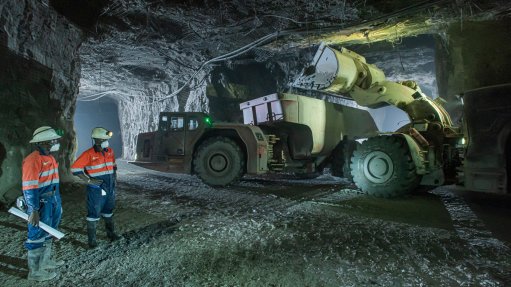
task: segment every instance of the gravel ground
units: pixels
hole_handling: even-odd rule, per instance
[[[496,238],[453,187],[442,187],[429,192],[418,193],[402,199],[388,200],[369,198],[342,179],[325,175],[313,180],[298,180],[290,178],[246,178],[235,186],[221,189],[212,189],[193,176],[152,172],[120,161],[119,183],[115,220],[123,239],[113,243],[107,241],[102,223],[98,232],[100,246],[93,250],[87,249],[85,223],[85,190],[78,184],[63,184],[64,217],[60,229],[68,235],[55,245],[57,256],[67,262],[60,268],[58,277],[44,286],[369,286],[509,286],[511,282],[511,254],[509,241]],[[27,280],[26,251],[21,247],[26,235],[24,222],[5,212],[0,212],[0,286],[39,286]]]

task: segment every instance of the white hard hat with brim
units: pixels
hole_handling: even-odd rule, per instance
[[[40,127],[34,131],[33,136],[33,137],[30,141],[30,143],[46,142],[49,141],[62,138],[61,137],[54,129],[49,126],[42,126],[44,127]]]

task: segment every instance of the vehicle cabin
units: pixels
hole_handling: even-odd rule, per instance
[[[166,162],[173,163],[177,166],[184,164],[185,156],[193,153],[193,147],[206,130],[212,126],[211,118],[207,114],[200,112],[188,112],[184,113],[174,112],[162,112],[159,116],[158,130],[154,132],[148,132],[139,134],[137,141],[137,161],[143,166],[150,168],[155,168],[156,163]],[[181,172],[182,168],[167,166],[162,166],[156,170],[167,171]],[[188,148],[192,149],[188,152]]]

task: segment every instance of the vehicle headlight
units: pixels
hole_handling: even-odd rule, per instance
[[[467,140],[464,136],[463,138],[460,138],[457,143],[457,146],[460,147],[465,147],[467,144]]]

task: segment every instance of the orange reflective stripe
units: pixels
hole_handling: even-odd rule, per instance
[[[96,176],[108,174],[113,174],[114,170],[113,171],[113,167],[103,167],[105,168],[101,168],[92,170],[87,170],[87,173],[92,176]]]
[[[93,166],[86,166],[85,168],[86,170],[90,170],[106,168],[113,168],[114,163],[112,162],[106,162]]]
[[[39,181],[46,181],[48,179],[55,178],[59,178],[58,170],[57,172],[44,176],[39,177]]]
[[[43,177],[53,175],[55,173],[59,174],[58,173],[58,168],[54,168],[49,170],[43,171],[40,173],[40,177]]]
[[[44,182],[52,181],[53,180],[58,181],[59,179],[59,177],[57,176],[51,176],[47,177],[41,178],[39,180],[39,185],[40,185]]]
[[[58,164],[53,156],[49,155],[41,155],[38,151],[34,151],[24,159],[22,169],[22,190],[28,190],[35,189],[44,187],[54,183],[59,183]]]
[[[38,185],[39,183],[39,181],[38,180],[34,180],[32,181],[23,181],[22,184],[24,186],[29,186]]]
[[[39,188],[45,187],[51,185],[51,184],[55,184],[59,183],[59,179],[57,178],[58,179],[54,179],[48,180],[44,182],[40,182],[39,184]]]
[[[33,180],[31,181],[23,181],[22,184],[22,190],[26,190],[35,189],[39,187],[39,181],[37,180]]]
[[[93,177],[101,176],[102,175],[113,174],[114,172],[113,170],[109,170],[107,171],[102,171],[92,172],[88,172],[89,175]]]
[[[74,173],[86,171],[90,176],[98,176],[108,174],[112,174],[114,169],[115,163],[115,159],[113,151],[111,148],[108,148],[106,152],[95,152],[94,148],[90,148],[81,154],[72,166],[72,172]]]

